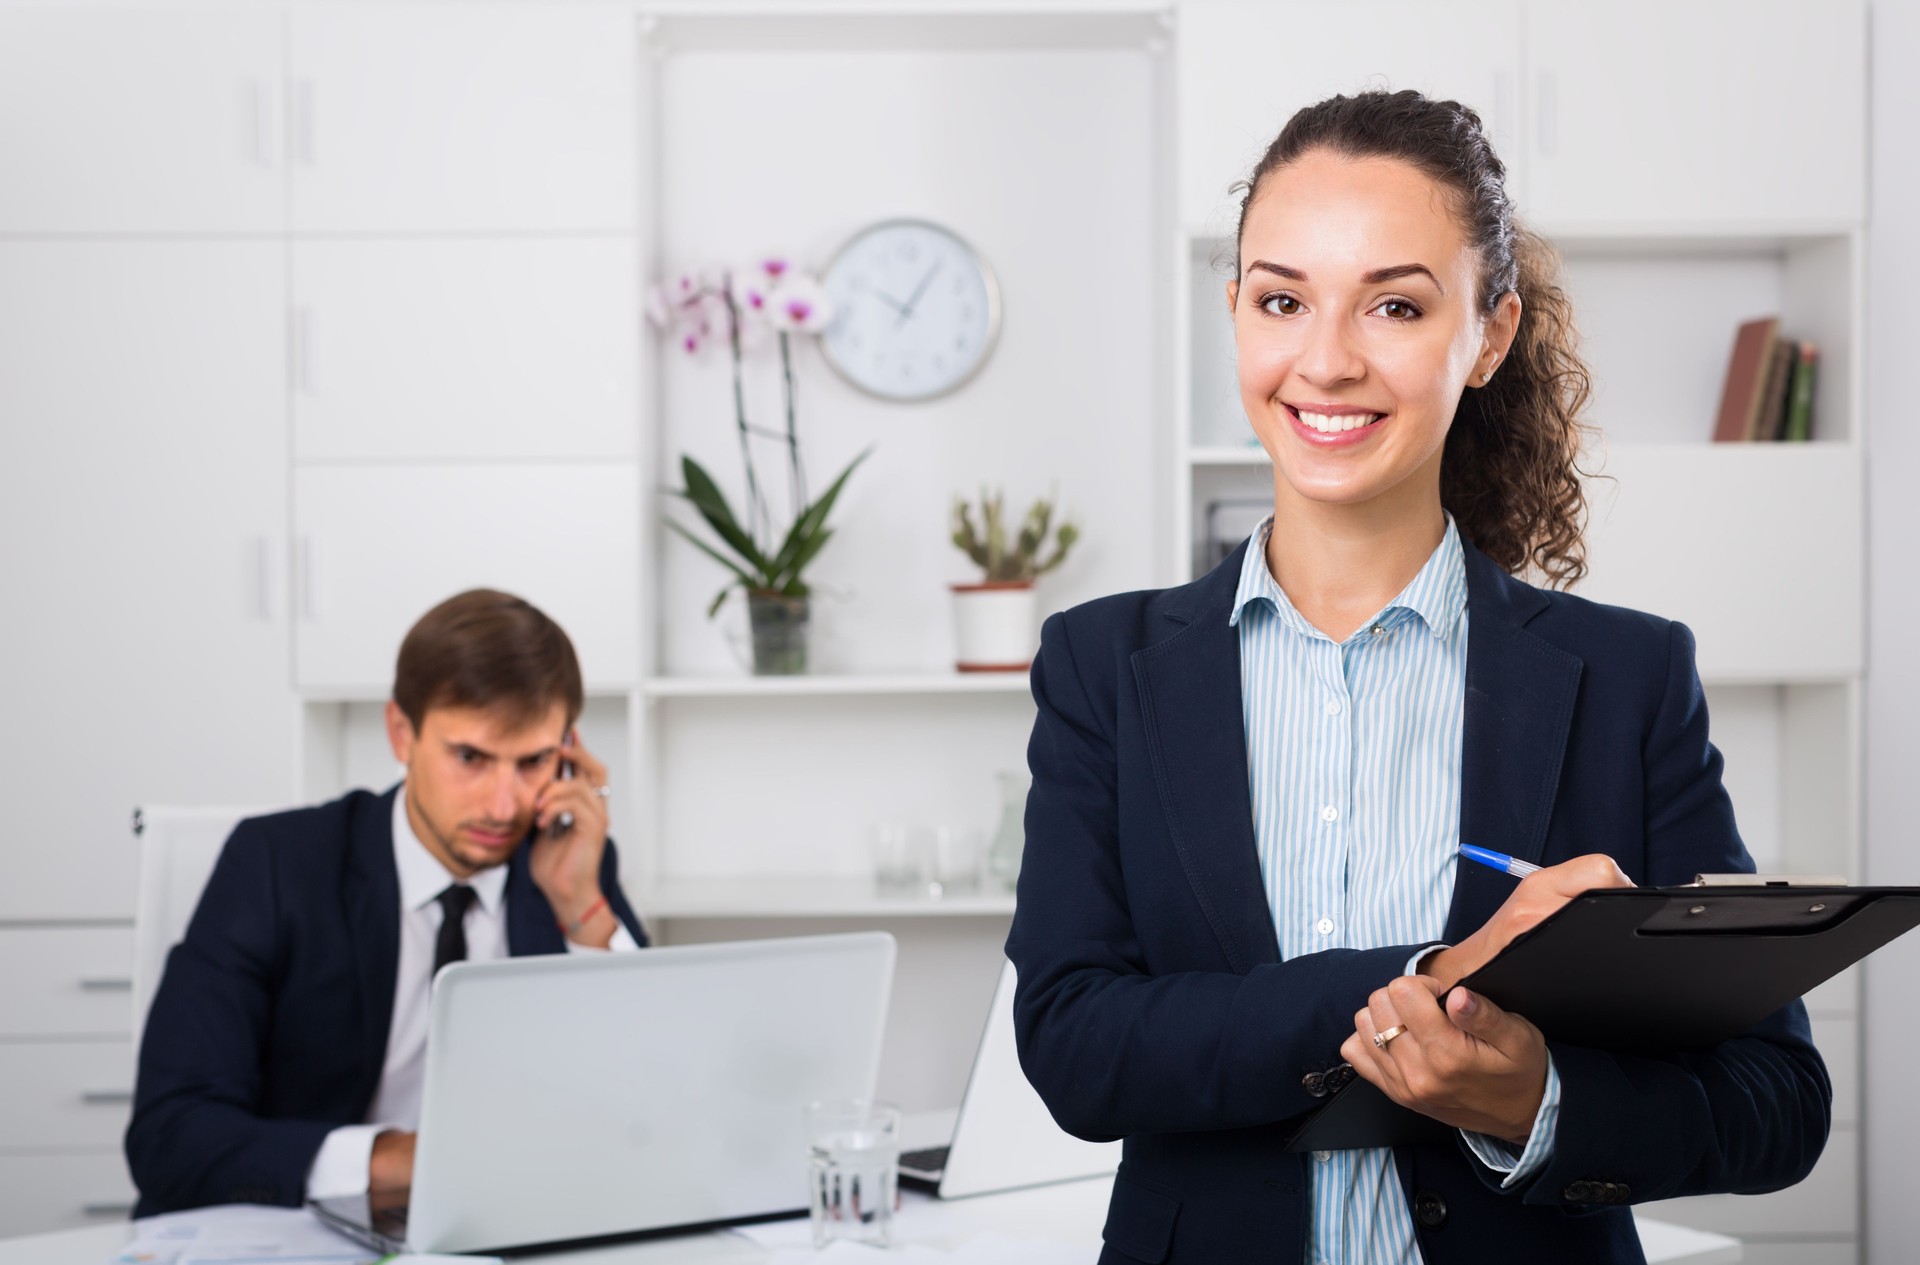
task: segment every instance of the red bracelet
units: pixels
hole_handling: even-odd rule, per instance
[[[569,936],[579,933],[586,924],[603,908],[609,903],[603,894],[596,902],[587,909],[577,920],[570,924],[558,924],[563,932]]]

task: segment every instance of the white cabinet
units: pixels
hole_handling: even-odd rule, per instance
[[[301,461],[637,457],[638,449],[639,270],[632,238],[508,238],[300,240],[293,245],[293,409],[296,458]]]
[[[1184,228],[1214,236],[1232,236],[1237,205],[1227,186],[1247,175],[1293,113],[1330,95],[1373,89],[1413,89],[1463,102],[1478,110],[1504,160],[1513,168],[1520,153],[1517,130],[1520,53],[1519,0],[1460,0],[1440,10],[1423,0],[1288,0],[1282,4],[1264,0],[1196,0],[1180,7],[1178,36],[1180,211]]]
[[[296,231],[629,231],[636,215],[638,37],[632,12],[617,4],[304,5],[291,11],[289,102],[293,224]]]
[[[1664,224],[1855,220],[1864,213],[1866,40],[1864,6],[1857,0],[1622,0],[1602,6],[1536,0],[1527,9],[1527,58],[1530,76],[1529,207],[1542,223]]]
[[[1860,672],[1864,662],[1864,516],[1859,494],[1862,478],[1858,451],[1846,445],[1752,444],[1697,444],[1611,449],[1604,471],[1611,481],[1590,484],[1589,577],[1577,590],[1585,598],[1654,612],[1687,623],[1698,639],[1700,671],[1711,679],[1748,681],[1837,679]],[[1675,549],[1702,561],[1698,567],[1674,567]],[[1791,577],[1791,593],[1782,590],[1782,577]]]
[[[310,694],[379,698],[390,688],[395,655],[407,629],[431,606],[461,590],[485,586],[510,591],[536,604],[569,631],[590,689],[629,687],[639,679],[639,471],[634,463],[425,466],[305,467],[295,475],[297,683]]]
[[[295,704],[288,690],[288,629],[283,567],[286,503],[283,252],[276,243],[116,240],[0,243],[0,584],[9,614],[1,638],[9,722],[0,743],[11,807],[6,842],[0,846],[0,919],[128,918],[132,910],[131,810],[144,801],[281,803],[292,790]]]
[[[0,198],[0,233],[31,233],[279,231],[284,224],[285,184],[281,138],[282,17],[270,7],[193,11],[42,5],[0,8],[0,171],[5,172],[5,195]]]
[[[0,1114],[7,1149],[118,1149],[128,1122],[135,1070],[130,1043],[125,1041],[0,1042]]]

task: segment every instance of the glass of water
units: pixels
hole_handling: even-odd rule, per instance
[[[863,1100],[842,1100],[811,1103],[806,1109],[806,1129],[809,1147],[809,1201],[813,1242],[816,1250],[842,1239],[883,1247],[891,1244],[892,1219],[898,1205],[898,1165],[901,1113],[897,1106]]]

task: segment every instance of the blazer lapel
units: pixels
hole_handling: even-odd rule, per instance
[[[1469,639],[1463,736],[1460,839],[1532,862],[1540,861],[1554,802],[1583,665],[1580,659],[1525,630],[1524,625],[1548,605],[1544,594],[1513,579],[1463,540],[1468,594]],[[1484,925],[1513,890],[1513,880],[1481,865],[1459,864],[1444,938],[1454,944]]]
[[[1246,548],[1245,543],[1222,564],[1186,590],[1186,600],[1167,610],[1168,617],[1187,626],[1167,640],[1134,653],[1132,662],[1141,699],[1145,736],[1174,847],[1200,906],[1234,971],[1245,972],[1258,963],[1279,961],[1279,949],[1257,853],[1248,776],[1237,630],[1228,622]]]
[[[534,841],[530,838],[514,854],[510,862],[504,897],[509,955],[515,957],[566,952],[566,943],[551,906],[530,875],[530,856]]]
[[[344,898],[361,1002],[363,1029],[360,1035],[366,1058],[362,1066],[370,1070],[366,1099],[371,1102],[384,1062],[394,1002],[399,952],[399,890],[391,822],[398,787],[375,799],[354,819]]]

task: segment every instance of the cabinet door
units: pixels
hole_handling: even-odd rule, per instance
[[[537,4],[304,6],[291,14],[291,124],[293,220],[297,230],[631,230],[636,211],[638,42],[634,15],[621,5]]]
[[[638,678],[639,472],[634,462],[591,465],[495,465],[302,468],[295,477],[298,622],[296,657],[300,687],[320,695],[385,698],[400,642],[415,620],[444,598],[473,587],[501,588],[532,601],[568,631],[590,688],[630,687]]]
[[[1758,222],[1856,220],[1864,208],[1866,47],[1864,7],[1856,0],[1621,0],[1605,5],[1533,3],[1527,15],[1531,206],[1545,227],[1579,223],[1729,226]]]
[[[638,448],[639,279],[632,238],[465,238],[296,242],[293,248],[295,454],[302,460],[364,459],[635,458]]]
[[[288,622],[282,594],[286,511],[284,250],[271,242],[123,241],[0,242],[0,584],[7,610],[0,675],[8,720],[0,739],[11,818],[0,851],[0,919],[125,918],[132,913],[132,809],[143,802],[283,803],[294,788],[295,706],[288,684]]]
[[[1370,89],[1411,89],[1464,102],[1479,111],[1510,171],[1510,187],[1518,190],[1516,109],[1520,58],[1518,0],[1464,0],[1441,7],[1419,0],[1233,0],[1217,3],[1201,0],[1180,6],[1178,41],[1180,204],[1184,228],[1210,236],[1231,236],[1237,219],[1237,197],[1228,195],[1228,185],[1247,176],[1293,112],[1328,96]]]
[[[0,233],[280,231],[284,226],[284,175],[280,142],[281,16],[238,7],[216,12],[39,6],[0,9],[0,170],[5,172],[5,195],[0,198]]]

